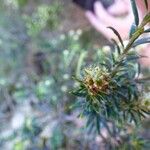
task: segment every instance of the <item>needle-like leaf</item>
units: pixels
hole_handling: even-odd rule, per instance
[[[148,0],[144,0],[145,5],[147,10],[148,10]]]
[[[131,3],[134,16],[136,26],[140,25],[139,24],[139,16],[136,4],[135,0],[131,0]]]
[[[118,38],[122,46],[123,48],[124,46],[123,41],[120,35],[117,30],[112,27],[107,27],[110,29],[111,29]]]

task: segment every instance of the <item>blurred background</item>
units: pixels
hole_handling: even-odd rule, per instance
[[[99,139],[94,140],[92,135],[90,135],[84,130],[85,121],[77,117],[80,111],[70,108],[76,102],[76,97],[74,97],[68,92],[76,86],[72,78],[73,75],[80,75],[81,68],[87,64],[97,62],[101,55],[100,54],[102,50],[109,50],[109,47],[101,47],[109,43],[106,39],[94,30],[86,19],[83,11],[72,4],[71,0],[0,0],[0,150],[68,150],[95,150],[100,149]],[[145,69],[143,73],[148,74],[148,69]]]

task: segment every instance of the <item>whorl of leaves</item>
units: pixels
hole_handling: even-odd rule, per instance
[[[140,56],[133,53],[128,54],[122,61],[116,72],[115,76],[112,76],[112,72],[114,67],[118,64],[116,56],[112,53],[108,58],[108,55],[104,63],[100,62],[99,66],[95,66],[84,69],[85,72],[82,79],[76,79],[76,81],[80,83],[80,86],[71,93],[79,97],[86,98],[80,100],[76,106],[83,109],[83,115],[91,116],[88,125],[90,124],[95,117],[100,119],[103,118],[113,120],[120,122],[133,122],[137,124],[145,115],[149,113],[147,103],[144,103],[141,99],[141,95],[137,84],[135,79],[138,71],[135,66],[136,66],[137,60]],[[98,132],[100,128],[98,124],[97,126]],[[120,56],[119,52],[117,55]]]

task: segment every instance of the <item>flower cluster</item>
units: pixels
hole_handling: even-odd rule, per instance
[[[87,68],[84,70],[85,74],[84,75],[83,82],[88,91],[89,94],[92,95],[96,95],[100,92],[104,92],[107,93],[109,85],[109,79],[110,81],[108,70],[101,68],[98,66],[96,67],[91,67]]]

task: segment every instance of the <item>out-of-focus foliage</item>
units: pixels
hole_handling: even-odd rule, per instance
[[[37,34],[38,33],[47,26],[52,30],[53,29],[57,27],[59,23],[59,19],[58,16],[61,9],[60,5],[57,1],[53,3],[48,5],[44,4],[37,7],[37,9],[31,16],[25,15],[24,14],[24,18],[26,21],[26,25],[28,32],[29,36],[30,35],[36,36]]]
[[[0,80],[0,149],[15,150],[24,150],[28,149],[33,150],[39,150],[78,149],[97,149],[104,147],[109,150],[113,148],[114,144],[113,141],[106,141],[94,134],[88,134],[88,131],[84,128],[85,124],[85,119],[77,118],[79,111],[78,109],[73,109],[72,107],[77,100],[74,96],[70,94],[72,87],[77,87],[79,83],[75,83],[72,79],[72,75],[80,76],[81,71],[86,65],[85,61],[90,64],[94,62],[96,63],[100,60],[104,60],[106,54],[111,49],[108,47],[97,49],[99,44],[95,45],[92,43],[98,39],[92,39],[90,31],[82,32],[82,30],[73,30],[66,32],[68,33],[55,34],[57,28],[61,25],[60,23],[61,13],[65,13],[63,6],[63,1],[47,0],[42,1],[40,0],[33,1],[27,0],[0,0]],[[133,132],[129,135],[124,132],[121,138],[126,139],[119,146],[137,145],[141,133],[136,133],[137,136],[133,136]],[[114,136],[116,132],[120,135],[122,131],[113,126]],[[147,100],[149,96],[146,92]],[[144,133],[146,128],[144,128],[142,133]]]
[[[7,10],[1,9],[0,30],[1,34],[0,39],[1,43],[0,48],[0,67],[1,65],[0,74],[0,118],[1,122],[0,133],[0,145],[2,149],[12,149],[16,150],[27,149],[57,149],[69,147],[85,147],[82,143],[78,141],[77,136],[84,140],[84,137],[80,131],[78,120],[71,113],[69,107],[76,100],[69,93],[73,83],[72,78],[72,74],[79,74],[81,66],[85,63],[83,63],[86,53],[82,43],[80,42],[81,30],[71,31],[66,34],[62,34],[54,38],[44,37],[42,34],[35,37],[33,32],[33,35],[28,34],[28,29],[26,25],[28,22],[23,15],[18,14],[19,9],[12,9],[9,4],[10,9]],[[38,24],[42,21],[35,23],[36,30],[39,26]],[[43,30],[47,31],[46,26],[43,26]],[[91,48],[89,43],[87,50]],[[36,34],[41,32],[41,28]],[[15,14],[10,15],[11,11]],[[44,7],[49,8],[45,4]],[[3,8],[7,7],[5,4]]]

